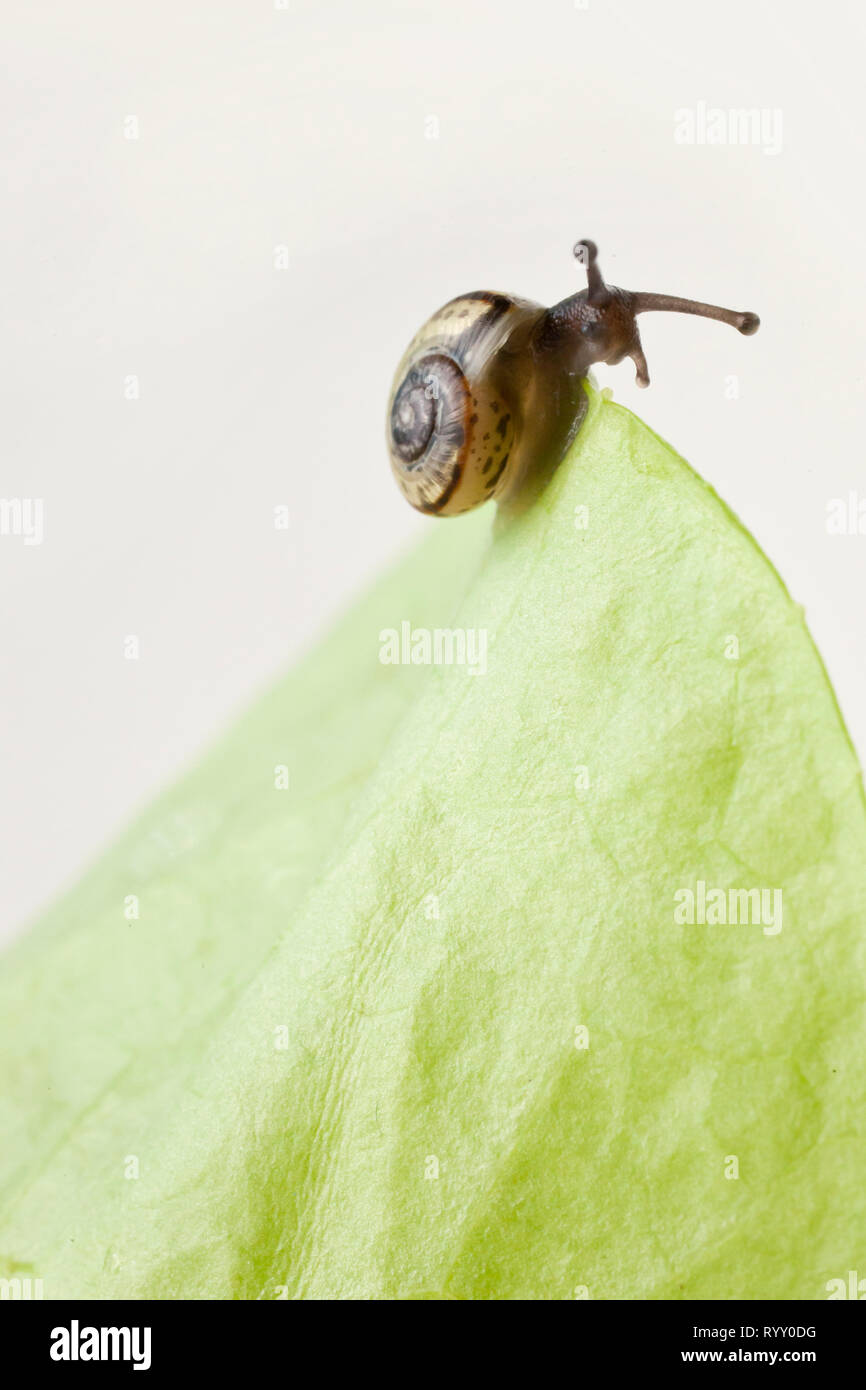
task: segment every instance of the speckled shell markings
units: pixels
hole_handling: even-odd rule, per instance
[[[513,466],[519,423],[516,401],[507,399],[496,373],[496,357],[517,327],[523,329],[543,312],[542,307],[515,297],[481,291],[451,300],[426,322],[412,340],[397,369],[388,405],[387,438],[392,471],[405,497],[415,508],[433,515],[455,515],[499,494],[507,481],[509,466]]]

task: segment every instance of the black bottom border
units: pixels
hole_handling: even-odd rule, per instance
[[[254,1372],[266,1366],[295,1373],[311,1359],[322,1370],[333,1365],[334,1341],[319,1345],[316,1334],[323,1304],[307,1302],[28,1302],[0,1300],[0,1323],[7,1349],[21,1370],[42,1369],[60,1375],[138,1374],[159,1378],[189,1371],[221,1379],[235,1371]],[[524,1344],[521,1352],[537,1358],[536,1373],[552,1370],[551,1354],[580,1370],[664,1372],[676,1367],[693,1370],[713,1365],[729,1369],[808,1367],[824,1375],[837,1371],[856,1375],[862,1359],[864,1320],[858,1309],[837,1307],[837,1302],[597,1302],[576,1300],[567,1307],[551,1305],[541,1315],[553,1341]],[[464,1357],[450,1342],[424,1342],[420,1369],[430,1372],[439,1358],[445,1374],[454,1374]],[[494,1363],[513,1354],[515,1326],[512,1314],[500,1347],[486,1334],[483,1353]],[[392,1346],[391,1376],[414,1377],[419,1368],[398,1339]],[[490,1330],[486,1312],[465,1323],[453,1300],[447,1326],[463,1334]],[[410,1316],[421,1335],[444,1331],[440,1317],[416,1308]],[[326,1316],[355,1326],[356,1306],[349,1301],[347,1309],[331,1306]],[[374,1368],[353,1340],[353,1373],[367,1376]],[[376,1327],[380,1313],[364,1313],[365,1330]],[[373,1354],[380,1371],[387,1344],[379,1343]],[[562,1347],[555,1344],[560,1331],[568,1340]]]

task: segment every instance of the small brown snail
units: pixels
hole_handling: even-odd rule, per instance
[[[649,310],[675,311],[716,319],[751,335],[759,326],[759,316],[667,295],[626,291],[606,284],[598,267],[596,245],[582,240],[574,248],[575,257],[586,267],[588,287],[549,308],[512,296],[481,291],[454,298],[430,318],[413,338],[397,369],[389,401],[387,432],[392,470],[404,496],[417,510],[440,516],[460,514],[492,498],[508,501],[541,485],[564,456],[586,412],[587,400],[582,383],[592,363],[618,364],[627,356],[634,360],[639,387],[650,383],[635,316]]]

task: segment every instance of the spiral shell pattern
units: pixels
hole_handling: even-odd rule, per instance
[[[427,321],[409,345],[395,376],[388,408],[387,439],[392,470],[405,498],[420,511],[437,515],[455,515],[499,494],[506,480],[517,428],[514,410],[491,372],[491,365],[517,323],[538,307],[512,297],[483,291],[453,299]]]

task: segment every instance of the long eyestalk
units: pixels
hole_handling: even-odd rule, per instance
[[[637,292],[633,294],[633,310],[635,314],[648,311],[668,311],[684,313],[716,320],[727,324],[737,329],[741,334],[750,335],[756,332],[760,325],[759,316],[749,311],[733,311],[717,306],[676,296],[653,293]]]

